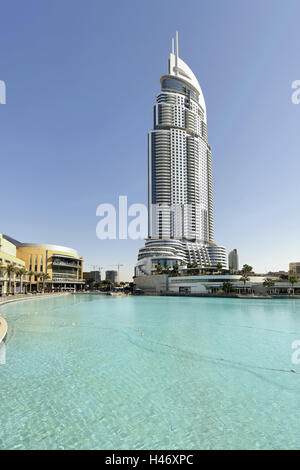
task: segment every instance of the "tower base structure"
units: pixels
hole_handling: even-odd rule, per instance
[[[213,243],[207,244],[196,241],[169,239],[147,239],[144,247],[139,250],[138,257],[138,261],[135,267],[135,277],[146,275],[147,276],[157,272],[159,265],[164,270],[171,269],[176,265],[182,267],[195,264],[200,268],[214,268],[221,263],[223,269],[227,269],[227,257],[225,247],[216,245]]]

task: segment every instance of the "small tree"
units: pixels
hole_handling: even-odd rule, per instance
[[[203,267],[205,268],[204,273],[206,274],[210,274],[212,267],[210,264],[207,264]]]
[[[194,263],[193,261],[192,268],[195,268],[192,270],[192,274],[195,275],[199,274],[199,266],[197,262],[195,261]]]
[[[244,275],[240,278],[240,282],[241,280],[244,284],[244,289],[245,291],[246,282],[249,281],[250,278],[245,274],[242,274]]]
[[[173,267],[173,272],[171,273],[175,276],[178,276],[179,266],[177,262],[176,262]]]
[[[42,291],[44,294],[45,290],[45,286],[46,280],[49,280],[50,279],[50,275],[47,273],[40,273],[39,277],[42,282]]]
[[[241,268],[241,273],[242,275],[246,275],[246,276],[250,274],[253,270],[252,266],[245,264],[244,263],[242,270]]]
[[[40,278],[42,274],[43,273],[37,272],[34,273],[34,274],[37,280],[37,292],[39,292],[40,288]]]
[[[26,274],[27,274],[27,270],[23,267],[21,269],[20,267],[17,271],[18,274],[20,279],[20,292],[22,295],[23,291],[23,279]]]
[[[230,281],[224,281],[223,284],[222,289],[223,289],[225,293],[230,293],[232,291],[233,285]]]
[[[299,280],[297,276],[293,275],[292,274],[289,278],[289,281],[292,286],[292,291],[294,296],[294,284],[298,283]]]
[[[189,262],[187,265],[187,275],[192,275],[192,270],[191,272],[192,266],[191,262],[190,264]]]
[[[275,283],[273,279],[269,278],[265,279],[265,280],[263,284],[267,289],[267,293],[270,293],[270,288],[274,286]]]
[[[114,284],[113,283],[111,280],[107,280],[105,281],[106,283],[106,292],[110,292],[113,291]]]
[[[5,279],[6,269],[6,265],[4,263],[0,263],[0,278],[3,277],[3,285],[5,285]]]
[[[8,294],[11,294],[12,276],[15,273],[16,269],[14,265],[10,263],[6,267],[6,272],[9,278],[9,281]]]
[[[171,266],[170,265],[166,265],[166,273],[169,274],[171,269]]]
[[[162,274],[163,269],[161,265],[159,263],[156,268],[156,270],[158,274]]]
[[[30,270],[28,273],[30,288],[30,294],[32,290],[32,276],[35,274],[34,271]]]
[[[217,263],[216,267],[219,273],[223,272],[222,271],[223,266],[222,265],[221,263]]]

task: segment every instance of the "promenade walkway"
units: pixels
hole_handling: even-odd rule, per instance
[[[7,328],[8,328],[6,320],[4,318],[0,317],[0,344],[5,337],[7,332]]]
[[[25,294],[18,294],[6,296],[1,296],[0,299],[0,305],[18,301],[25,300],[30,300],[38,298],[54,297],[58,296],[67,295],[71,294],[68,292],[56,292],[54,293],[34,294],[29,294],[31,293]]]

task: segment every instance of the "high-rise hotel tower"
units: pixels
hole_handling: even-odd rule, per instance
[[[153,114],[153,130],[148,133],[148,237],[144,248],[140,249],[135,272],[136,276],[150,274],[160,265],[164,267],[184,263],[196,263],[200,266],[214,266],[221,262],[223,267],[227,267],[226,248],[214,244],[212,172],[212,154],[207,139],[207,122],[205,101],[197,78],[185,62],[179,58],[178,47],[178,35],[176,32],[176,52],[172,41],[172,51],[169,57],[168,74],[161,76],[161,91],[157,96]]]

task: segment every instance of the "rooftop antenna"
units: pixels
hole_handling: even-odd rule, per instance
[[[174,48],[174,38],[172,38],[172,53],[174,54],[175,53]]]

